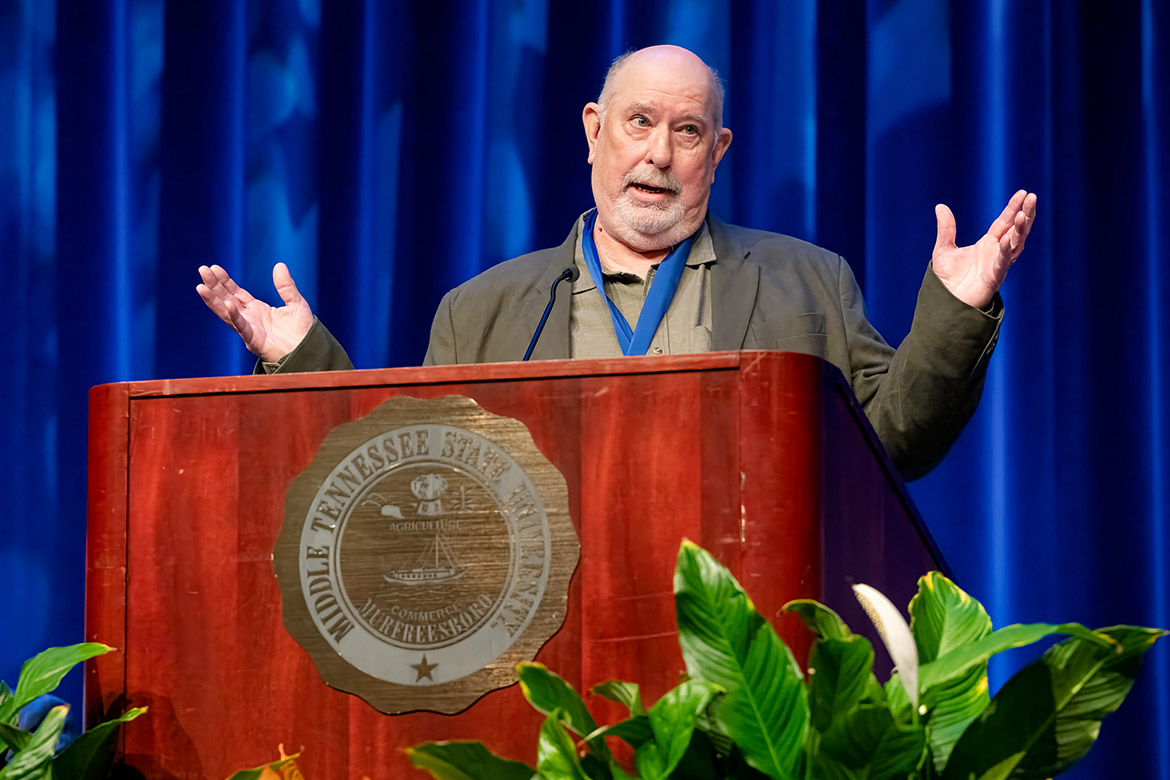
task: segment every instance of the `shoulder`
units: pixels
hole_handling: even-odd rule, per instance
[[[732,272],[740,264],[757,267],[764,285],[791,289],[796,283],[835,296],[843,279],[852,279],[852,273],[845,262],[838,254],[789,235],[731,225],[712,217],[709,224],[718,260],[716,266],[723,265]]]
[[[722,221],[712,215],[709,224],[717,256],[742,257],[761,264],[767,264],[799,262],[826,265],[835,269],[842,260],[839,255],[809,242],[784,234],[734,225]]]

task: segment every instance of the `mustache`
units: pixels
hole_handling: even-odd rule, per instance
[[[671,173],[655,168],[632,170],[624,177],[623,188],[638,184],[668,190],[676,194],[681,191],[681,184]]]

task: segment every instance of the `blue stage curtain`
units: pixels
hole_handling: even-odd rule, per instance
[[[45,645],[81,640],[87,387],[107,381],[246,372],[252,363],[233,335],[207,312],[193,290],[198,264],[220,262],[255,293],[271,297],[270,265],[282,259],[359,367],[417,364],[424,354],[431,314],[442,292],[492,264],[560,241],[592,198],[579,112],[597,94],[608,62],[624,50],[665,41],[693,48],[721,73],[727,84],[726,122],[736,137],[717,179],[711,206],[726,220],[803,237],[844,254],[863,283],[873,320],[893,343],[905,335],[934,239],[933,205],[946,201],[957,215],[960,242],[977,239],[1017,187],[1039,192],[1040,216],[1026,252],[1004,288],[1007,315],[981,408],[946,463],[911,489],[962,585],[985,603],[997,623],[1055,619],[1168,626],[1167,455],[1168,276],[1159,263],[1168,246],[1167,8],[1155,0],[1110,3],[900,0],[854,3],[622,0],[580,4],[530,0],[330,1],[0,0],[0,366],[0,446],[3,450],[0,567],[6,582],[0,604],[0,677],[13,682],[21,659]],[[1095,753],[1069,777],[1170,777],[1170,648],[1153,653],[1125,711],[1107,720]],[[993,667],[993,687],[1030,655],[1022,651]]]

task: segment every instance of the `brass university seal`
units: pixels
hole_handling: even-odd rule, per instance
[[[281,585],[286,629],[310,654],[326,684],[362,697],[380,711],[391,714],[421,709],[454,714],[488,691],[514,683],[514,664],[532,657],[564,621],[569,580],[579,558],[579,544],[569,518],[567,489],[563,477],[540,453],[523,423],[487,413],[468,397],[450,396],[433,400],[392,397],[364,418],[337,427],[326,437],[311,465],[291,483],[286,496],[285,521],[274,552],[274,566]]]

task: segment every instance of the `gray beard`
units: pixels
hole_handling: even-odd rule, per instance
[[[615,237],[628,245],[644,251],[658,250],[678,244],[694,231],[684,224],[685,207],[676,199],[659,204],[638,203],[624,193],[614,202],[617,224],[609,226]]]

